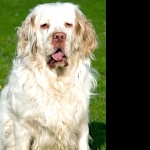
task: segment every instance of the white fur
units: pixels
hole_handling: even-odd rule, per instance
[[[86,18],[76,5],[69,3],[52,3],[48,4],[39,5],[32,10],[22,24],[17,33],[18,35],[17,55],[13,63],[13,67],[9,77],[8,83],[1,92],[0,103],[0,150],[89,150],[88,140],[89,136],[88,119],[90,94],[92,94],[91,90],[96,86],[96,79],[94,76],[94,71],[90,66],[92,54],[97,45],[96,35],[91,23]],[[52,34],[55,32],[62,32],[66,34],[66,39],[64,49],[67,59],[69,65],[66,67],[50,68],[47,64],[48,56],[54,53],[54,47],[52,43]],[[45,23],[50,25],[47,29],[41,29],[40,26]],[[73,27],[65,27],[65,22],[71,23]]]

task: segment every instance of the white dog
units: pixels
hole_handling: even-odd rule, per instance
[[[89,108],[89,100],[92,93],[92,89],[96,86],[96,79],[94,73],[95,71],[91,67],[92,52],[96,49],[98,44],[95,32],[91,23],[80,10],[78,6],[70,3],[52,3],[39,5],[33,9],[19,28],[17,33],[18,37],[17,51],[17,55],[14,61],[7,85],[4,88],[1,93],[0,102],[0,150],[89,150],[88,138],[89,138],[88,118]]]

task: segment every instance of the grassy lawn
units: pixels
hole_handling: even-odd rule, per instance
[[[99,39],[99,48],[94,53],[96,57],[96,60],[93,60],[92,64],[95,69],[99,72],[100,76],[98,80],[98,85],[95,92],[98,93],[96,96],[92,97],[90,105],[90,134],[94,142],[90,142],[90,146],[92,150],[106,150],[106,12],[105,14],[106,8],[106,4],[105,0],[94,0],[90,1],[86,0],[71,0],[69,1],[79,5],[81,9],[90,21],[91,19],[96,31],[97,35]],[[56,0],[51,1],[49,0],[13,0],[12,2],[9,0],[1,0],[0,11],[0,91],[5,84],[7,80],[8,75],[12,65],[12,61],[15,55],[16,49],[16,27],[20,26],[22,21],[23,21],[29,12],[29,10],[35,6],[40,3],[51,2],[56,2]],[[63,0],[61,0],[61,2],[66,2]]]

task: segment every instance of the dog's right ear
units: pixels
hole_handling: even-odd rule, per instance
[[[17,53],[18,56],[26,56],[30,54],[35,52],[36,50],[36,40],[35,27],[35,23],[34,25],[35,17],[37,16],[33,15],[30,14],[22,24],[22,26],[18,28],[17,33],[18,38]]]

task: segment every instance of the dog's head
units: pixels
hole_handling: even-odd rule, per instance
[[[22,24],[17,33],[18,37],[18,45],[17,50],[18,56],[26,57],[28,55],[33,55],[34,57],[38,54],[42,55],[45,59],[47,64],[52,68],[61,67],[65,67],[69,65],[68,61],[74,55],[78,52],[80,57],[86,57],[90,56],[97,46],[97,41],[95,31],[90,21],[86,19],[85,15],[81,12],[78,6],[70,3],[51,3],[49,4],[45,4],[39,5],[33,9]]]

